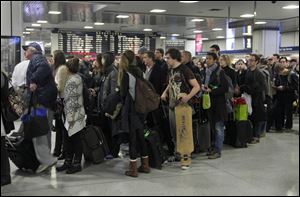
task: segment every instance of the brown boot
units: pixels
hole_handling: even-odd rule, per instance
[[[131,160],[130,163],[129,167],[129,171],[126,171],[125,174],[127,176],[134,177],[138,177],[137,166],[137,161],[135,160]]]
[[[141,158],[142,162],[141,166],[138,168],[138,172],[145,173],[150,173],[149,161],[149,157],[147,156],[148,157],[143,157]]]

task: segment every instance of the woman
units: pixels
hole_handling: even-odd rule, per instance
[[[65,63],[68,68],[69,74],[64,90],[64,111],[66,116],[66,120],[64,134],[64,144],[66,152],[66,158],[64,163],[61,167],[57,167],[57,171],[62,171],[67,170],[66,173],[71,174],[78,172],[82,170],[81,164],[82,152],[83,154],[81,139],[81,133],[85,125],[85,112],[83,104],[83,83],[82,79],[78,73],[79,67],[79,58],[74,58]]]
[[[122,124],[124,130],[129,130],[129,148],[130,162],[129,171],[125,171],[125,175],[133,177],[138,177],[138,172],[150,173],[148,152],[147,151],[147,146],[144,137],[144,127],[143,123],[145,117],[137,112],[136,111],[134,105],[135,85],[135,78],[143,78],[143,74],[141,70],[137,66],[133,65],[134,59],[134,54],[131,50],[127,50],[122,54],[120,62],[118,77],[118,85],[120,88],[120,92],[123,100],[122,121],[125,124]],[[142,166],[137,170],[137,155],[138,151],[140,153],[142,161]],[[139,147],[136,145],[139,144]],[[136,149],[139,148],[139,150]]]
[[[241,59],[239,60],[235,63],[235,67],[237,74],[237,85],[235,93],[235,96],[240,97],[238,96],[242,96],[241,95],[239,88],[240,86],[245,84],[245,77],[247,69],[246,63]]]
[[[229,56],[227,55],[221,55],[219,60],[220,64],[220,65],[225,72],[226,75],[230,77],[233,86],[236,87],[237,83],[236,76],[236,74],[233,68],[231,68],[231,60]]]
[[[112,120],[107,117],[106,117],[104,112],[103,111],[103,105],[105,102],[105,98],[110,94],[111,90],[112,90],[116,89],[111,87],[113,86],[114,87],[116,83],[117,82],[113,83],[110,74],[115,70],[114,66],[115,56],[112,52],[107,52],[102,55],[102,59],[101,61],[103,66],[102,71],[102,77],[99,86],[99,91],[97,101],[98,99],[98,107],[100,112],[100,118],[99,125],[103,131],[105,136],[106,137],[110,152],[106,155],[106,159],[113,159],[113,155],[112,151],[113,149],[112,134]]]
[[[217,63],[218,58],[216,53],[208,52],[206,58],[207,66],[204,87],[205,92],[209,93],[211,102],[211,106],[208,110],[208,115],[211,127],[212,127],[213,142],[212,146],[213,150],[207,154],[209,159],[216,159],[221,157],[221,152],[223,148],[224,134],[224,122],[227,121],[227,116],[225,94],[228,90],[229,84],[225,77],[225,73],[220,67]],[[219,72],[219,74],[216,73]]]
[[[55,82],[57,86],[58,90],[58,96],[56,105],[55,120],[55,124],[56,138],[55,147],[53,155],[60,158],[57,159],[64,159],[65,157],[65,149],[62,150],[63,140],[63,132],[64,128],[63,119],[63,103],[64,95],[63,93],[67,78],[68,78],[69,73],[68,69],[65,64],[66,64],[66,61],[65,56],[63,51],[57,50],[55,51],[54,52],[54,68],[53,73],[55,78]]]
[[[91,88],[90,86],[89,91],[90,97],[89,95],[90,104],[89,111],[86,111],[87,117],[87,125],[91,125],[90,124],[94,125],[98,125],[100,123],[98,123],[100,118],[99,114],[99,110],[97,106],[97,96],[99,92],[102,78],[103,74],[102,73],[103,68],[102,61],[102,54],[97,54],[96,59],[93,63],[92,66],[92,75]]]

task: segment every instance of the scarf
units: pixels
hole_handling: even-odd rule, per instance
[[[215,63],[210,67],[207,67],[206,70],[206,72],[205,85],[208,86],[212,72],[216,69],[217,69],[218,65],[219,64]]]

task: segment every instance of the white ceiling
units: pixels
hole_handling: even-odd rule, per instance
[[[184,4],[177,1],[95,1],[69,1],[54,1],[50,2],[32,1],[25,1],[23,8],[24,28],[31,26],[31,23],[44,19],[50,22],[42,25],[42,29],[52,29],[56,28],[63,29],[82,30],[85,25],[93,25],[94,22],[104,22],[105,26],[97,26],[91,31],[100,30],[112,30],[124,32],[141,32],[145,28],[150,28],[162,35],[174,33],[178,33],[186,37],[193,38],[195,29],[203,30],[203,37],[214,38],[219,35],[226,35],[226,23],[228,16],[232,20],[243,20],[240,15],[254,12],[254,1],[202,1],[192,4]],[[294,4],[299,5],[299,1],[276,1],[276,4],[270,1],[256,2],[256,16],[255,20],[263,20],[269,22],[265,25],[261,25],[257,27],[273,27],[280,28],[280,32],[293,31],[298,31],[299,27],[299,9],[291,10],[285,10],[281,8],[287,5]],[[47,11],[51,9],[62,11],[62,15],[49,15]],[[155,14],[148,12],[152,9],[164,9],[168,11],[160,14]],[[131,17],[127,19],[116,19],[117,14],[127,14]],[[236,28],[236,36],[242,36],[242,28]],[[203,18],[204,22],[190,22],[194,18]],[[216,27],[223,28],[223,31],[217,32],[211,30]],[[222,9],[219,11],[210,11],[210,9]]]

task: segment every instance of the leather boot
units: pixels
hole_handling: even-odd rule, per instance
[[[68,170],[67,168],[66,174],[73,174],[81,171],[82,169],[81,164],[81,160],[78,160],[74,159],[74,161],[70,168]]]
[[[150,173],[149,161],[149,157],[148,156],[146,157],[142,157],[141,159],[142,163],[141,161],[141,166],[138,168],[138,172],[145,173]]]
[[[60,172],[64,171],[70,168],[72,164],[72,160],[69,156],[68,158],[66,158],[63,165],[59,167],[56,167],[56,169],[59,173]]]
[[[134,177],[138,177],[137,166],[137,161],[135,160],[131,160],[130,163],[129,167],[129,171],[126,171],[125,174],[127,176]]]

